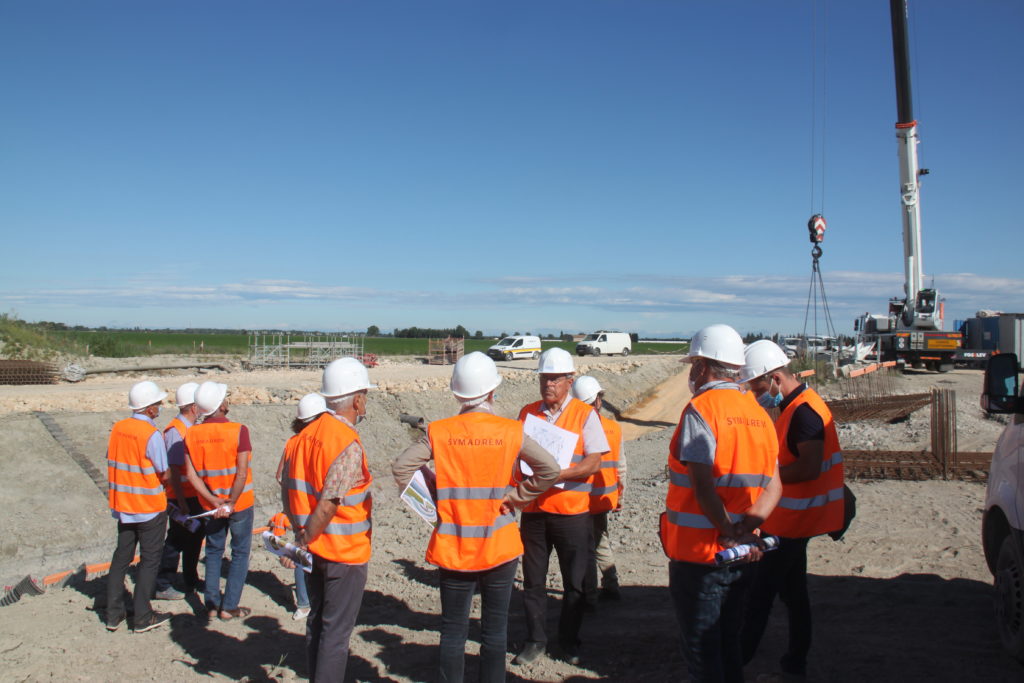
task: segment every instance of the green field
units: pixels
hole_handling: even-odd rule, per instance
[[[68,346],[93,356],[110,357],[143,356],[157,354],[221,354],[248,355],[248,335],[241,333],[212,333],[122,330],[76,331],[50,332],[51,337],[61,337]],[[428,340],[423,338],[367,337],[365,341],[365,352],[380,355],[400,355],[425,356],[428,351]],[[689,347],[685,341],[674,344],[655,344],[640,342],[633,345],[633,354],[640,354],[680,352]],[[465,352],[484,351],[496,341],[491,338],[477,339],[469,338],[465,340]],[[544,349],[557,346],[574,353],[575,343],[544,340]]]

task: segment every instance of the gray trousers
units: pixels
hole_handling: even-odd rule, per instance
[[[167,523],[167,512],[161,512],[149,521],[138,523],[117,522],[117,544],[113,554],[107,580],[107,596],[106,621],[108,625],[116,625],[125,616],[124,593],[124,579],[138,546],[140,557],[133,596],[135,624],[143,624],[150,619],[152,612],[150,600],[152,596],[162,553]]]
[[[307,585],[310,601],[310,613],[307,618],[306,641],[309,672],[309,680],[315,683],[340,683],[344,681],[349,650],[349,640],[357,619],[367,578],[367,564],[351,565],[328,561],[314,554],[313,571],[307,576]]]

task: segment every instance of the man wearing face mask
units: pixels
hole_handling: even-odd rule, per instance
[[[325,398],[328,410],[310,422],[288,446],[285,471],[281,482],[282,504],[296,532],[296,542],[313,553],[313,569],[306,579],[311,606],[305,627],[309,680],[319,683],[344,680],[349,650],[349,639],[357,618],[367,578],[367,567],[371,554],[371,474],[356,425],[365,417],[368,390],[377,387],[370,383],[366,367],[357,358],[345,357],[331,362],[324,368],[320,393]]]
[[[730,326],[718,324],[703,328],[693,337],[687,360],[691,363],[690,384],[695,393],[685,409],[671,441],[668,460],[670,476],[665,513],[661,515],[660,533],[664,550],[669,559],[669,587],[682,635],[683,651],[692,681],[743,681],[739,632],[743,616],[745,595],[754,568],[747,563],[716,566],[715,553],[740,544],[761,544],[755,532],[770,515],[781,495],[777,459],[778,445],[771,420],[749,392],[743,392],[736,381],[744,360],[742,339]],[[763,553],[756,548],[747,558],[757,562]]]
[[[789,628],[788,650],[779,661],[783,676],[806,676],[806,661],[811,641],[811,611],[807,587],[807,549],[810,538],[839,530],[844,525],[843,460],[836,429],[830,411],[819,395],[795,376],[788,367],[789,359],[781,348],[769,340],[759,340],[747,346],[741,380],[747,383],[763,405],[778,407],[781,411],[775,425],[779,446],[779,461],[783,492],[778,506],[762,527],[763,532],[780,537],[779,550],[768,554],[757,567],[744,622],[742,641],[744,662],[752,661],[766,626],[774,598],[778,595],[787,608]]]

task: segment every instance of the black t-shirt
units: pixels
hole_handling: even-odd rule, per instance
[[[824,441],[825,435],[823,419],[807,404],[802,404],[795,410],[789,425],[786,437],[787,448],[794,457],[799,457],[797,444],[809,441]],[[803,384],[784,399],[779,407],[780,411],[784,411],[800,393],[807,389],[807,385]]]

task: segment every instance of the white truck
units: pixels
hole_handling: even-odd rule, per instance
[[[995,606],[998,629],[1004,650],[1024,664],[1024,397],[1020,393],[1017,354],[1006,353],[992,356],[986,369],[981,403],[984,410],[991,414],[1009,414],[1013,416],[996,443],[989,474],[982,524],[982,541],[986,563],[994,576]]]
[[[600,331],[587,335],[576,345],[576,352],[578,356],[591,355],[598,356],[603,355],[620,354],[627,357],[631,351],[632,343],[630,335],[626,333],[609,331]]]

